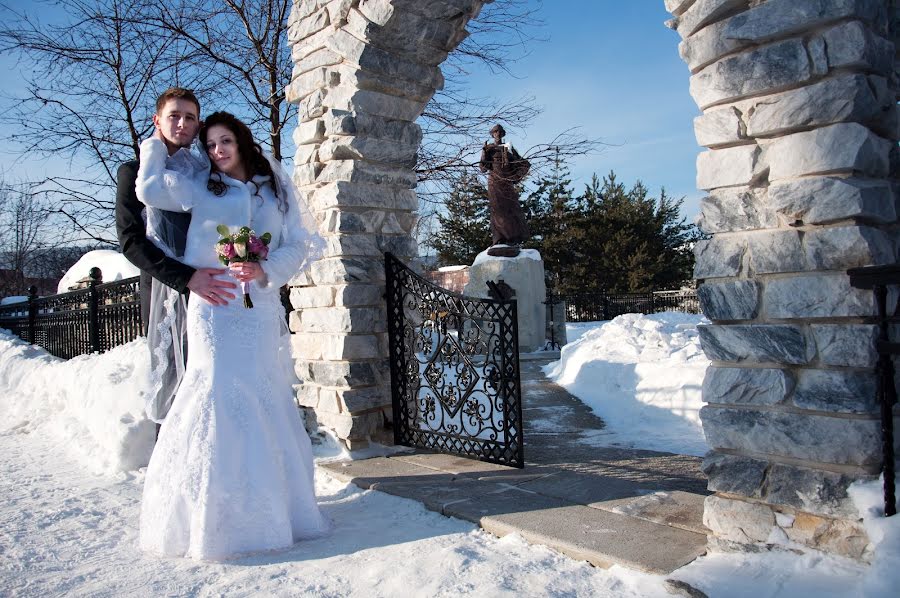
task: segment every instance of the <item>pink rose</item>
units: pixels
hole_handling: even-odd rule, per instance
[[[249,251],[257,255],[261,259],[265,259],[268,253],[268,249],[264,242],[260,239],[254,235],[249,238],[247,247]]]
[[[235,249],[233,243],[229,242],[222,244],[217,244],[216,248],[219,255],[227,259],[233,258],[236,254]]]

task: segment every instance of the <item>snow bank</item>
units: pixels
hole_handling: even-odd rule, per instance
[[[73,455],[96,473],[135,470],[148,464],[155,437],[155,425],[145,417],[144,397],[149,387],[149,354],[145,339],[141,338],[103,354],[80,356],[67,361],[52,356],[42,349],[25,343],[5,330],[0,330],[0,433],[27,433],[40,429],[71,446]]]
[[[900,514],[884,518],[883,475],[878,481],[853,483],[848,492],[863,520],[866,531],[875,550],[872,566],[865,577],[863,585],[863,595],[868,597],[883,596],[896,596],[900,589],[900,569],[897,565],[900,561]],[[895,483],[895,495],[900,494],[900,486]]]
[[[91,269],[96,266],[101,269],[103,282],[110,282],[140,275],[139,270],[125,258],[123,254],[110,250],[93,250],[83,255],[64,275],[58,285],[58,293],[66,292],[79,280],[88,276]]]
[[[606,422],[609,434],[597,439],[605,443],[686,454],[701,455],[708,451],[699,417],[702,381],[709,362],[700,348],[697,327],[704,319],[699,315],[665,312],[651,315],[626,314],[607,322],[600,322],[591,327],[582,325],[572,331],[576,339],[562,347],[560,360],[547,365],[544,370],[550,379],[564,387],[586,404]]]

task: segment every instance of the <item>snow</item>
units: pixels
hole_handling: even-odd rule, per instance
[[[124,255],[118,252],[110,250],[93,250],[83,255],[63,276],[58,285],[58,293],[64,293],[79,280],[89,276],[90,269],[96,266],[101,269],[103,282],[110,282],[138,276],[140,272],[137,267],[130,263]]]
[[[450,272],[461,271],[470,267],[466,265],[453,265],[451,266],[445,266],[438,268],[437,272]]]
[[[593,439],[605,446],[624,446],[702,456],[708,449],[699,417],[703,376],[709,362],[700,348],[697,325],[704,321],[703,316],[670,312],[650,315],[626,314],[607,322],[567,325],[567,337],[572,340],[562,347],[559,360],[544,367],[548,377],[587,404],[607,425],[608,433]]]
[[[140,552],[136,544],[142,483],[152,427],[141,411],[148,382],[146,346],[142,338],[104,354],[83,356],[64,363],[0,330],[0,497],[0,596],[135,596],[139,595],[320,596],[574,596],[669,597],[664,578],[620,568],[598,569],[512,535],[497,539],[472,524],[430,512],[419,503],[339,482],[318,469],[315,484],[322,509],[335,523],[334,533],[327,538],[300,543],[288,550],[219,563],[153,557]],[[896,564],[900,551],[900,517],[885,519],[880,516],[881,487],[877,482],[856,485],[850,490],[875,546],[872,566],[816,553],[713,554],[699,559],[670,575],[703,591],[711,598],[823,598],[853,596],[876,598],[895,596],[899,581]],[[584,327],[581,344],[614,339],[619,345],[605,348],[600,361],[608,374],[615,375],[612,363],[631,371],[655,354],[662,360],[694,368],[697,360],[689,348],[696,343],[695,321],[668,314],[633,318],[634,332],[627,335],[621,320]],[[319,461],[353,457],[326,435],[316,448]],[[612,403],[629,410],[621,388]],[[570,363],[579,351],[570,347],[561,363]],[[395,447],[372,447],[373,455],[394,451]],[[590,370],[591,361],[582,356],[577,361]],[[628,438],[621,430],[612,431],[621,440]]]
[[[517,256],[513,257],[491,256],[487,254],[488,248],[477,255],[471,267],[473,267],[485,262],[493,260],[518,260],[529,259],[539,261],[543,260],[542,259],[539,252],[535,249],[521,249],[520,253]],[[500,246],[504,246],[502,243]]]

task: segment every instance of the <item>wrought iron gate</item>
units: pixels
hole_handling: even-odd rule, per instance
[[[522,468],[524,461],[516,302],[466,297],[438,287],[418,275],[388,252],[386,259],[388,325],[395,443],[473,457],[482,460]]]

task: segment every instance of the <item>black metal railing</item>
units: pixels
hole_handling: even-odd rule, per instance
[[[848,271],[851,286],[861,289],[871,289],[875,297],[877,323],[879,327],[879,337],[876,345],[878,360],[876,364],[876,398],[880,407],[882,442],[882,469],[884,477],[884,516],[891,516],[896,514],[893,408],[897,401],[897,392],[895,384],[893,356],[900,355],[900,342],[891,342],[889,332],[891,324],[900,323],[900,300],[891,315],[887,313],[888,286],[900,285],[900,265],[853,268]]]
[[[633,313],[651,314],[666,311],[674,311],[697,314],[701,313],[698,297],[695,291],[658,291],[645,293],[601,294],[574,294],[554,295],[553,300],[566,302],[566,319],[570,322],[584,322],[610,320],[622,314]]]
[[[41,346],[51,354],[66,359],[87,353],[103,352],[131,341],[142,335],[142,324],[140,314],[140,298],[139,277],[102,284],[100,269],[94,268],[91,273],[91,280],[87,288],[41,298],[36,296],[36,290],[33,286],[27,301],[0,306],[0,327],[7,329],[25,341]]]

